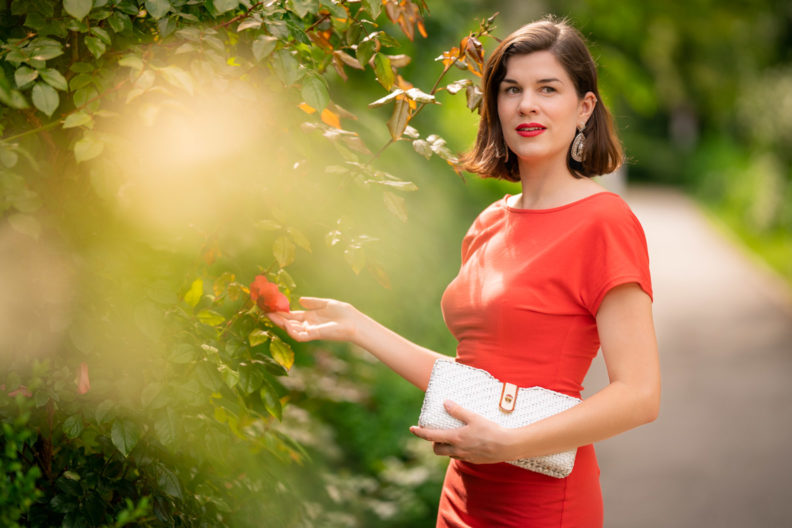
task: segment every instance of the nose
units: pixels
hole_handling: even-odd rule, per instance
[[[527,115],[537,112],[535,95],[528,90],[524,90],[521,95],[518,108],[520,115]]]

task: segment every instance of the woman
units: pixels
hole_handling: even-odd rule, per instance
[[[549,18],[520,28],[500,43],[489,59],[483,77],[484,98],[477,143],[463,161],[470,172],[520,182],[523,193],[498,199],[478,216],[462,241],[462,263],[459,273],[444,292],[441,303],[445,321],[458,340],[457,361],[487,370],[501,380],[525,387],[538,385],[576,397],[592,360],[601,346],[611,383],[574,408],[523,428],[505,429],[449,401],[446,410],[467,425],[455,430],[410,429],[414,434],[434,444],[435,454],[451,457],[441,495],[437,527],[601,527],[603,522],[599,470],[592,444],[655,419],[659,409],[660,384],[659,363],[652,314],[652,292],[644,230],[626,203],[588,177],[614,171],[622,162],[622,152],[608,113],[599,97],[595,65],[580,34],[564,22]],[[316,339],[348,340],[366,349],[407,380],[425,391],[434,361],[445,356],[419,346],[385,328],[345,303],[329,299],[301,298],[305,311],[269,315],[297,341]],[[578,448],[574,469],[567,478],[558,479],[518,468],[503,461],[550,454]]]

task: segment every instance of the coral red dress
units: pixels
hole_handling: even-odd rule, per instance
[[[595,317],[600,303],[609,289],[621,284],[635,282],[652,298],[648,253],[643,228],[625,201],[617,193],[600,192],[570,203],[549,209],[515,209],[506,204],[508,195],[492,204],[479,215],[463,239],[461,270],[443,293],[441,307],[446,324],[458,341],[457,361],[488,371],[498,378],[523,387],[540,386],[580,398],[582,382],[600,346]],[[472,464],[451,459],[441,493],[437,527],[601,528],[603,519],[599,472],[593,445],[579,447],[573,472],[561,480],[506,464]]]

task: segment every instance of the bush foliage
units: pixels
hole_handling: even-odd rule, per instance
[[[390,288],[373,231],[371,218],[408,220],[404,194],[418,187],[377,167],[378,156],[392,144],[409,141],[416,156],[443,158],[454,172],[456,159],[440,136],[422,134],[409,123],[441,90],[464,95],[474,111],[481,95],[470,78],[442,84],[452,66],[479,76],[484,55],[479,39],[490,32],[491,18],[440,57],[438,80],[431,89],[416,88],[399,73],[412,58],[397,53],[400,41],[385,29],[398,29],[407,40],[425,36],[426,5],[408,0],[261,0],[13,0],[0,13],[0,110],[3,138],[0,142],[0,241],[16,258],[1,269],[17,301],[0,337],[2,445],[0,463],[7,477],[0,488],[3,526],[327,526],[396,521],[424,513],[420,454],[350,461],[348,474],[333,474],[326,462],[350,456],[331,430],[365,418],[371,391],[344,385],[350,375],[376,383],[380,375],[343,348],[302,347],[302,356],[250,298],[249,282],[262,274],[293,301],[304,284],[312,285],[318,267],[344,265]],[[386,96],[352,110],[338,106],[331,95],[351,76],[378,83]],[[355,125],[356,113],[388,105],[385,142],[374,147],[378,135]],[[354,473],[356,465],[383,473],[380,482]],[[404,478],[411,479],[413,491],[404,491]],[[396,400],[390,413],[403,416]]]

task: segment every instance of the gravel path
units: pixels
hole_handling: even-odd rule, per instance
[[[597,444],[605,504],[606,528],[697,528],[792,527],[792,299],[789,287],[714,227],[691,200],[675,189],[630,186],[624,196],[643,225],[647,236],[655,296],[654,313],[663,373],[663,397],[660,417],[653,423]],[[599,355],[587,379],[586,396],[608,383],[603,361]]]

